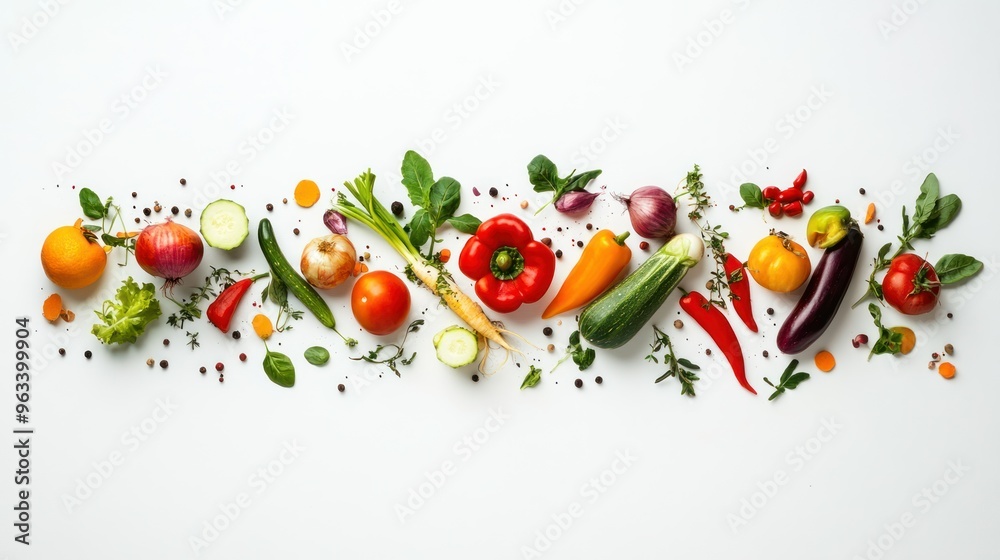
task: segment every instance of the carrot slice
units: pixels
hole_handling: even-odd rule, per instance
[[[869,224],[874,220],[876,211],[876,207],[874,203],[870,203],[867,208],[864,221],[865,224]]]
[[[955,366],[950,362],[942,362],[938,367],[938,371],[941,376],[946,379],[951,379],[955,376],[957,371]]]
[[[314,205],[320,199],[320,190],[317,184],[311,180],[306,179],[299,182],[295,188],[294,193],[295,200],[300,206],[308,208]]]
[[[64,310],[61,296],[57,293],[53,293],[43,301],[43,317],[50,322],[54,322],[60,318]]]
[[[817,353],[815,357],[815,364],[818,369],[824,372],[829,372],[833,370],[836,364],[835,356],[829,351],[824,350]]]

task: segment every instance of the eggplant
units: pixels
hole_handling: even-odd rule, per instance
[[[777,336],[777,345],[780,351],[786,354],[797,354],[805,350],[819,338],[829,326],[837,312],[846,294],[860,257],[862,244],[864,237],[855,221],[848,226],[846,235],[835,244],[825,250],[799,302],[783,324]]]

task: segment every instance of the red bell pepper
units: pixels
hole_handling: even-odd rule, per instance
[[[728,283],[732,296],[732,305],[738,315],[747,327],[753,332],[758,332],[758,327],[753,316],[750,294],[750,286],[746,271],[741,261],[730,253],[726,253],[725,269]]]
[[[725,315],[698,292],[685,293],[680,300],[681,308],[689,314],[710,336],[728,360],[740,385],[747,390],[756,395],[756,391],[749,384],[746,377],[744,358],[741,347],[733,329]]]
[[[482,223],[475,234],[468,240],[459,257],[459,268],[468,277],[476,281],[475,290],[481,301],[494,311],[505,313],[514,311],[523,303],[532,303],[541,299],[549,288],[554,275],[555,257],[551,249],[534,239],[531,231],[527,224],[513,214],[501,214]]]
[[[231,321],[240,302],[251,286],[258,279],[269,275],[266,273],[260,275],[238,281],[223,290],[215,300],[208,307],[206,313],[208,320],[217,327],[224,333],[228,332]]]

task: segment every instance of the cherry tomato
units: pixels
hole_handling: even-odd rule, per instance
[[[794,202],[801,201],[803,192],[799,189],[792,187],[780,192],[777,198],[778,201],[784,204]]]
[[[783,203],[782,210],[786,216],[793,217],[803,214],[802,202],[796,201],[784,204]]]
[[[762,190],[762,195],[767,201],[772,201],[777,199],[781,191],[777,186],[769,186]]]
[[[766,289],[782,293],[793,291],[801,286],[808,278],[811,271],[811,265],[808,255],[802,246],[779,234],[772,234],[759,241],[751,250],[746,267],[757,283]]]
[[[885,301],[891,306],[900,312],[907,315],[917,315],[927,313],[933,310],[937,304],[940,287],[938,277],[932,266],[922,258],[914,254],[903,254],[893,259],[888,272],[882,281],[882,288]]]
[[[392,333],[401,327],[406,320],[410,309],[410,295],[406,284],[397,276],[387,271],[372,271],[359,277],[352,288],[351,305],[354,316],[362,328],[375,335],[384,335]]]
[[[793,181],[793,187],[798,189],[802,189],[805,184],[807,180],[807,173],[804,168],[797,177]]]
[[[782,214],[782,204],[776,200],[768,205],[768,210],[771,216],[776,217],[780,217]]]
[[[802,193],[802,200],[801,200],[803,204],[808,204],[813,200],[814,196],[814,195],[813,191],[806,191]]]

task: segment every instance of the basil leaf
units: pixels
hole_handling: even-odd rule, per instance
[[[761,190],[756,184],[750,183],[745,183],[740,186],[740,195],[744,202],[746,207],[763,209],[767,206]]]
[[[959,254],[949,254],[942,257],[934,267],[941,284],[952,284],[971,277],[980,272],[983,268],[983,263],[970,256]]]
[[[697,365],[684,358],[679,358],[675,361],[681,366],[691,370],[700,370],[700,367]]]
[[[429,204],[425,206],[430,216],[434,231],[449,218],[453,216],[460,203],[460,192],[461,186],[459,182],[452,178],[448,177],[442,177],[430,187],[429,196]]]
[[[85,216],[91,219],[100,219],[106,217],[106,209],[105,205],[94,191],[85,187],[80,190],[79,194],[79,198],[82,209]]]
[[[414,213],[409,225],[409,237],[412,244],[418,248],[426,244],[434,229],[431,221],[431,217],[426,209],[421,208]]]
[[[304,356],[308,363],[317,366],[325,365],[330,359],[330,354],[328,350],[319,346],[313,346],[304,351]]]
[[[877,257],[879,261],[884,260],[887,255],[891,249],[891,243],[887,243],[879,249]]]
[[[447,220],[449,224],[459,231],[471,235],[476,233],[482,221],[470,214],[462,214],[464,215],[452,217]]]
[[[596,351],[592,348],[586,348],[588,349],[572,353],[572,358],[574,363],[578,366],[581,371],[585,370],[592,365],[596,357]]]
[[[535,192],[558,191],[562,181],[558,176],[557,169],[555,165],[550,159],[543,155],[537,155],[527,166],[529,181],[533,186]]]
[[[277,352],[273,352],[268,350],[265,355],[263,363],[263,368],[266,374],[271,381],[280,386],[288,388],[293,386],[295,382],[295,371],[293,363],[287,355]]]
[[[100,232],[104,229],[100,226],[92,224],[85,224],[87,225],[83,225],[83,228],[88,231],[93,232]]]
[[[272,271],[271,276],[271,281],[268,287],[268,299],[277,305],[282,306],[287,305],[287,286]]]
[[[934,234],[943,229],[953,221],[961,209],[962,205],[961,199],[957,195],[949,194],[937,200],[934,209],[924,222],[921,229],[915,237],[926,239],[930,239]]]
[[[796,388],[800,383],[810,378],[810,374],[803,372],[798,372],[791,376],[783,382],[783,387],[790,390]]]
[[[101,238],[105,245],[113,247],[125,247],[128,240],[124,238],[120,238],[113,235],[106,233],[101,234]]]
[[[561,193],[586,190],[585,189],[587,185],[603,172],[600,170],[593,170],[570,176],[565,182],[561,190]]]
[[[797,359],[793,359],[786,368],[780,377],[779,384],[780,385],[784,384],[790,377],[798,366],[799,362]]]
[[[542,370],[534,366],[530,366],[529,373],[525,377],[520,388],[522,390],[526,388],[534,387],[540,382]]]
[[[429,194],[433,180],[432,170],[427,160],[415,151],[411,150],[404,155],[401,171],[402,177],[402,183],[407,189],[410,200],[413,205],[419,207],[427,207],[429,202]]]
[[[933,212],[938,199],[940,190],[938,181],[936,177],[933,173],[929,173],[920,187],[920,194],[916,201],[913,219],[915,224],[923,224]]]

